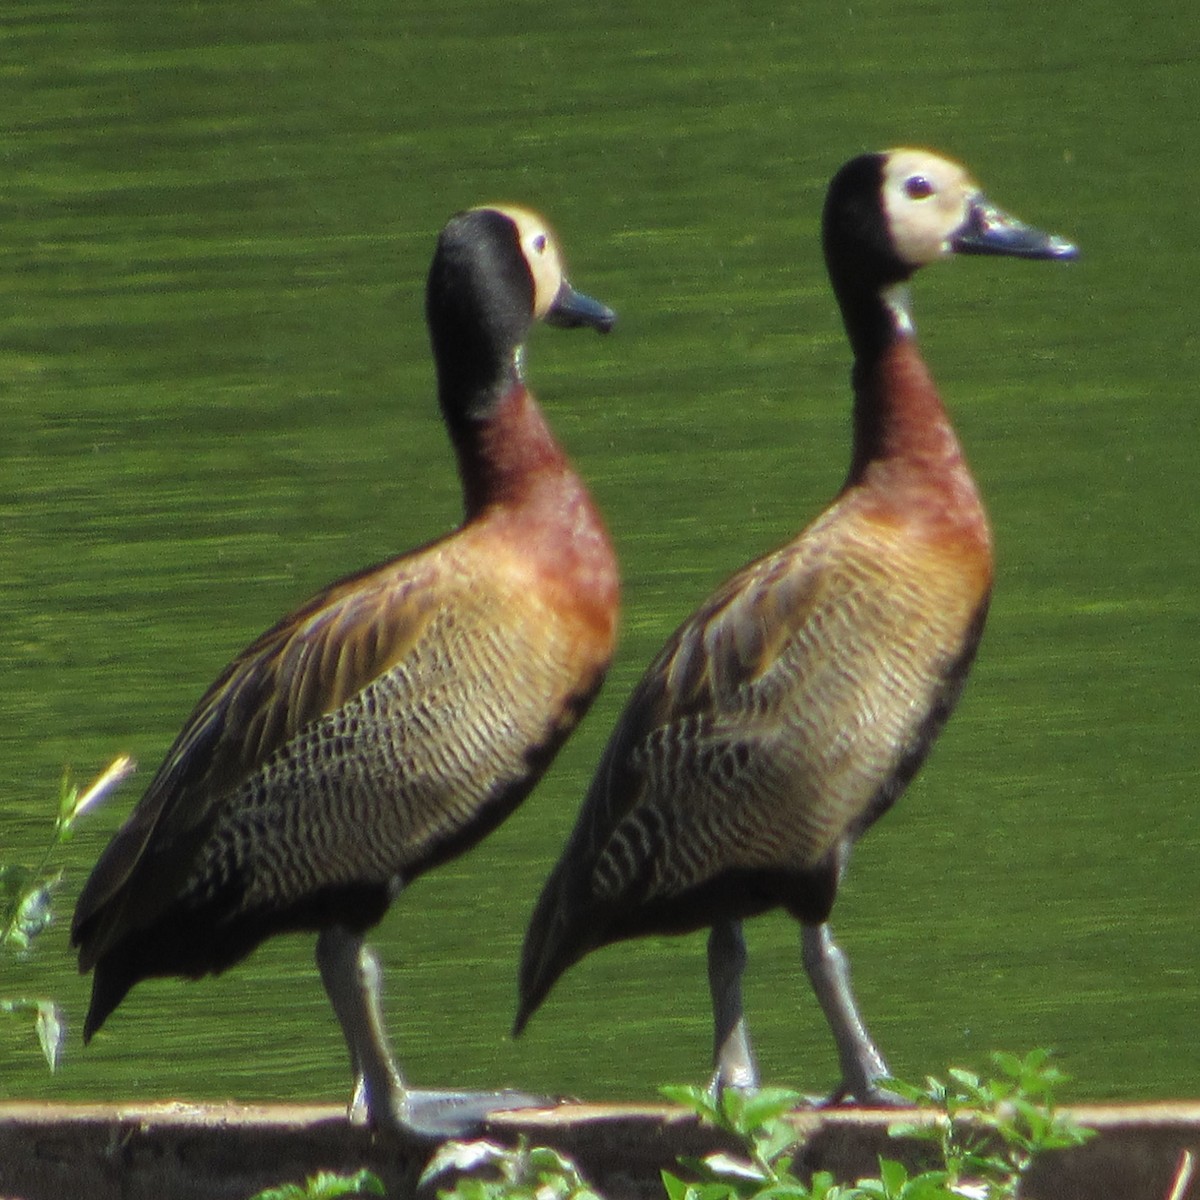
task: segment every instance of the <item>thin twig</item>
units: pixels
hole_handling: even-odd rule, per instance
[[[1193,1174],[1194,1164],[1194,1156],[1192,1151],[1184,1149],[1181,1154],[1176,1174],[1166,1200],[1183,1200]]]

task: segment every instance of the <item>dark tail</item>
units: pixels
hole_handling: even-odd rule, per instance
[[[91,998],[83,1029],[83,1041],[86,1045],[112,1012],[121,1002],[138,979],[110,955],[95,964]]]
[[[566,878],[564,862],[560,862],[546,883],[535,907],[523,943],[518,982],[518,1007],[512,1035],[519,1036],[534,1013],[541,1005],[561,975],[583,956],[595,944],[580,937],[580,923]]]
[[[556,970],[552,975],[545,967],[544,961],[531,953],[530,943],[526,941],[519,977],[518,1006],[512,1032],[514,1037],[520,1036],[529,1020],[548,994],[561,972]]]

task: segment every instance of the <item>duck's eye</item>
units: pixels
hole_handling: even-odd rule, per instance
[[[927,198],[933,194],[934,188],[931,182],[924,176],[917,175],[907,178],[904,185],[905,193],[909,198],[917,200]]]
[[[548,242],[547,236],[543,233],[537,233],[532,240],[532,249],[539,255],[544,254],[547,248]]]

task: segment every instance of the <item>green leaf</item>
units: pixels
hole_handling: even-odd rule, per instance
[[[782,1118],[773,1122],[764,1129],[755,1140],[755,1145],[758,1155],[767,1162],[773,1163],[798,1145],[802,1139],[794,1125]]]
[[[802,1097],[798,1092],[788,1089],[764,1089],[746,1096],[741,1106],[740,1121],[742,1128],[748,1131],[756,1130],[781,1117],[784,1113],[794,1111],[802,1102]]]
[[[29,945],[38,936],[48,928],[52,920],[52,896],[53,890],[61,880],[61,872],[57,872],[53,876],[47,877],[31,888],[21,897],[13,922],[25,944]]]
[[[0,999],[0,1014],[19,1016],[33,1016],[35,1029],[44,1056],[52,1072],[56,1069],[60,1061],[66,1035],[65,1022],[60,1008],[52,1001],[46,999],[24,998]]]
[[[19,864],[0,865],[0,895],[13,896],[19,895],[33,875],[32,870]]]
[[[898,1122],[889,1126],[889,1136],[900,1139],[907,1138],[929,1142],[937,1142],[941,1140],[944,1134],[943,1128],[937,1123],[933,1121],[923,1121],[921,1122]]]
[[[316,1189],[309,1183],[312,1200],[336,1200],[341,1197],[359,1196],[364,1194],[382,1196],[386,1194],[382,1180],[367,1169],[363,1169],[351,1176],[345,1176],[326,1173],[320,1173],[316,1178]]]
[[[677,1176],[664,1169],[660,1174],[669,1200],[693,1200],[692,1185],[686,1182]]]
[[[425,1166],[417,1182],[417,1188],[423,1188],[439,1176],[452,1171],[466,1173],[483,1166],[491,1165],[512,1157],[515,1152],[509,1148],[484,1140],[461,1141],[451,1140],[441,1144]]]
[[[251,1200],[304,1200],[307,1194],[306,1189],[295,1183],[281,1185],[263,1190],[255,1195]]]
[[[59,1064],[66,1038],[66,1026],[61,1010],[57,1004],[48,1000],[39,1000],[36,1004],[36,1031],[42,1051],[51,1072],[55,1071]]]
[[[831,1173],[822,1171],[814,1174],[811,1181],[809,1193],[811,1200],[828,1200],[836,1191],[840,1192]]]
[[[1081,1145],[1098,1135],[1096,1130],[1076,1123],[1073,1119],[1056,1117],[1051,1128],[1047,1133],[1042,1143],[1042,1149],[1063,1149]]]
[[[917,1104],[928,1098],[926,1092],[918,1086],[890,1077],[879,1080],[879,1086],[884,1090],[892,1093],[913,1104]]]
[[[659,1090],[665,1099],[690,1110],[702,1119],[715,1124],[719,1124],[723,1116],[714,1098],[707,1089],[688,1085],[664,1085]]]
[[[854,1194],[872,1200],[891,1200],[884,1184],[881,1180],[864,1179],[858,1181],[854,1189]]]
[[[365,1168],[350,1176],[322,1172],[308,1178],[304,1185],[289,1183],[266,1189],[256,1194],[251,1200],[339,1200],[343,1198],[361,1196],[365,1194],[382,1196],[386,1194],[384,1186],[380,1178]]]
[[[927,1172],[908,1181],[897,1195],[897,1200],[962,1200],[962,1193],[951,1190],[948,1177],[945,1172]]]
[[[689,1185],[688,1194],[690,1200],[732,1200],[743,1195],[755,1195],[758,1188],[752,1188],[743,1193],[742,1188],[736,1183],[717,1180],[708,1180]]]
[[[730,1184],[740,1189],[744,1185],[753,1184],[760,1187],[770,1182],[772,1177],[770,1172],[766,1171],[754,1162],[732,1156],[724,1152],[716,1152],[706,1156],[700,1160],[698,1173],[705,1179]]]
[[[19,864],[0,866],[0,946],[11,944],[19,951],[25,949],[26,945],[20,937],[16,918],[23,897],[34,881],[34,873],[29,869]]]
[[[828,1190],[820,1192],[807,1187],[797,1179],[790,1179],[767,1187],[752,1194],[754,1200],[820,1200],[829,1194]]]
[[[888,1195],[898,1194],[908,1180],[908,1172],[906,1167],[898,1161],[879,1158],[880,1178],[887,1190]]]
[[[534,1147],[528,1151],[528,1165],[536,1171],[545,1173],[567,1175],[578,1178],[578,1171],[574,1163],[556,1150],[546,1147]]]

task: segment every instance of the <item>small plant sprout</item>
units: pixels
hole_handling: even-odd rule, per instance
[[[1080,1145],[1093,1133],[1054,1110],[1053,1088],[1068,1077],[1049,1062],[1049,1052],[1036,1049],[1022,1058],[1008,1053],[992,1055],[996,1078],[984,1079],[969,1071],[952,1067],[945,1082],[931,1078],[920,1088],[889,1080],[888,1089],[933,1114],[934,1120],[899,1122],[890,1129],[893,1135],[932,1143],[941,1158],[931,1169],[912,1175],[904,1164],[881,1157],[878,1177],[860,1179],[852,1184],[838,1184],[828,1172],[817,1172],[807,1182],[795,1176],[792,1165],[800,1138],[787,1114],[803,1102],[798,1093],[775,1090],[747,1094],[728,1088],[719,1097],[701,1088],[678,1087],[662,1089],[667,1098],[685,1106],[741,1143],[742,1157],[719,1153],[680,1163],[688,1179],[664,1171],[668,1200],[1020,1200],[1022,1181],[1039,1153]]]
[[[803,1105],[803,1097],[797,1092],[786,1089],[763,1089],[755,1092],[728,1087],[718,1093],[706,1088],[668,1086],[660,1090],[667,1099],[691,1109],[699,1118],[736,1139],[744,1150],[745,1162],[722,1152],[682,1163],[713,1181],[720,1179],[736,1186],[735,1195],[752,1195],[762,1188],[781,1185],[787,1175],[787,1163],[799,1140],[796,1130],[785,1118],[786,1114]],[[683,1200],[676,1192],[680,1181],[666,1174],[664,1178],[671,1200]]]
[[[589,1185],[571,1159],[548,1147],[529,1147],[523,1138],[513,1147],[482,1140],[444,1143],[430,1161],[419,1180],[419,1188],[441,1177],[454,1176],[453,1185],[438,1191],[441,1200],[604,1200]]]
[[[385,1196],[385,1188],[379,1177],[364,1168],[353,1175],[340,1175],[327,1172],[321,1172],[308,1178],[304,1184],[287,1183],[260,1191],[250,1200],[340,1200],[344,1198],[368,1196]]]
[[[0,961],[7,956],[24,957],[32,951],[35,941],[51,924],[53,917],[53,896],[64,875],[62,869],[51,866],[56,852],[71,839],[75,824],[84,813],[94,808],[135,772],[136,764],[130,756],[122,755],[112,761],[82,794],[72,781],[69,770],[64,772],[60,788],[57,814],[52,833],[38,863],[32,867],[22,864],[0,863]],[[52,1071],[58,1067],[65,1038],[65,1022],[60,1008],[54,1001],[42,998],[0,999],[0,1013],[33,1018],[36,1033],[44,1055]]]
[[[973,1180],[984,1186],[983,1200],[1019,1200],[1022,1182],[1040,1153],[1079,1146],[1095,1134],[1055,1109],[1053,1092],[1070,1077],[1052,1064],[1049,1050],[1039,1049],[1022,1056],[997,1051],[990,1056],[997,1073],[988,1079],[967,1070],[951,1067],[944,1082],[930,1077],[922,1088],[891,1080],[888,1087],[920,1108],[937,1112],[937,1120],[921,1123],[899,1123],[891,1128],[892,1135],[926,1141],[936,1146],[952,1186],[961,1188]]]
[[[880,1177],[851,1184],[838,1183],[830,1172],[817,1172],[806,1182],[794,1173],[792,1163],[801,1138],[787,1114],[807,1104],[799,1093],[774,1088],[752,1093],[727,1088],[719,1096],[704,1088],[672,1087],[661,1089],[667,1098],[692,1109],[698,1116],[734,1138],[742,1147],[742,1157],[720,1152],[698,1159],[685,1159],[679,1162],[687,1178],[665,1170],[662,1174],[668,1200],[957,1200],[957,1194],[947,1190],[945,1172],[928,1172],[911,1178],[902,1163],[880,1160]]]

